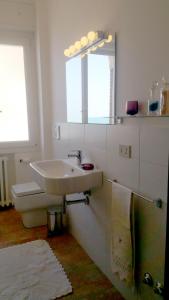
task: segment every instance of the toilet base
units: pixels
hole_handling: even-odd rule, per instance
[[[43,208],[45,209],[39,209],[30,211],[22,212],[21,215],[24,227],[29,228],[45,225],[47,224],[47,209]]]
[[[47,211],[48,207],[58,205],[62,205],[63,201],[63,197],[61,196],[52,195],[48,195],[40,189],[40,187],[34,182],[28,182],[28,183],[13,185],[11,189],[12,196],[15,208],[21,215],[23,223],[26,228],[30,228],[45,225],[47,224]]]

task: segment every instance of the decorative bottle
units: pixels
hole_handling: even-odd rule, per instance
[[[150,90],[150,94],[148,102],[148,115],[152,116],[155,115],[160,115],[160,96],[159,83],[156,81],[154,81]]]
[[[162,78],[162,86],[160,98],[161,102],[161,115],[169,115],[169,82],[166,81],[165,78]]]

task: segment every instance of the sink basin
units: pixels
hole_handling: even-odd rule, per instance
[[[43,181],[44,188],[48,194],[64,195],[68,194],[77,193],[83,192],[102,185],[102,171],[98,169],[95,169],[88,171],[83,170],[80,166],[78,166],[69,159],[52,160],[36,161],[29,164],[36,172],[37,178]]]

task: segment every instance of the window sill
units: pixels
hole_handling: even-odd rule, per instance
[[[39,151],[40,151],[40,145],[38,143],[24,142],[0,142],[0,154],[5,153],[16,153],[28,151],[32,152]]]

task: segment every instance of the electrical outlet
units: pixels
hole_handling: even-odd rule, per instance
[[[119,155],[122,157],[127,158],[131,158],[131,152],[132,148],[131,145],[121,145],[120,143],[119,148]]]

